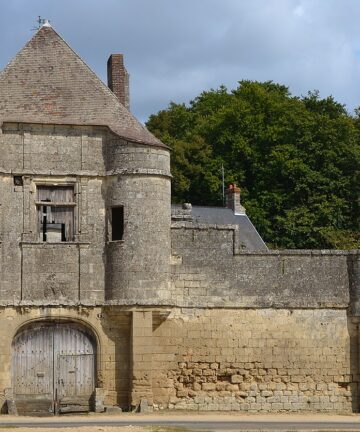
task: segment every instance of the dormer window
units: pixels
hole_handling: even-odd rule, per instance
[[[40,241],[55,243],[59,242],[74,241],[74,209],[75,205],[74,198],[74,187],[66,185],[56,186],[55,185],[49,186],[37,185],[37,198],[36,202],[38,218],[39,235]]]

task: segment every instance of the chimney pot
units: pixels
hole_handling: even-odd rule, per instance
[[[107,70],[108,86],[113,92],[117,97],[122,104],[129,110],[130,109],[129,86],[129,75],[124,65],[124,61],[123,54],[111,54],[108,60],[107,65]]]
[[[235,184],[230,184],[229,187],[226,191],[226,207],[232,210],[236,214],[245,214],[246,212],[245,208],[241,205],[240,200],[240,195],[241,191],[239,187],[234,183]]]

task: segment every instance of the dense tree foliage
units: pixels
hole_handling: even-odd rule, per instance
[[[204,92],[188,105],[171,103],[169,107],[150,117],[147,126],[151,131],[172,149],[173,202],[189,202],[200,205],[222,205],[221,166],[225,168],[225,184],[236,182],[242,189],[242,203],[262,236],[272,247],[291,248],[355,248],[360,246],[360,111],[353,116],[349,115],[343,106],[330,97],[321,100],[317,92],[309,92],[307,96],[299,98],[291,95],[287,87],[270,82],[260,82],[241,81],[236,89],[230,92],[223,86],[216,90]]]

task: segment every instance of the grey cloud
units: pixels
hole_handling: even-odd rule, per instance
[[[233,89],[240,79],[273,80],[289,86],[293,94],[301,95],[312,89],[319,89],[322,96],[333,94],[336,99],[347,105],[349,110],[360,104],[360,89],[357,83],[360,70],[360,37],[358,33],[358,24],[360,16],[360,3],[356,0],[107,0],[64,0],[60,2],[53,0],[16,0],[3,4],[0,19],[0,35],[3,47],[0,53],[0,64],[2,68],[31,35],[30,30],[37,13],[50,18],[55,28],[105,82],[105,66],[108,55],[113,52],[123,52],[126,56],[126,63],[131,76],[132,111],[143,121],[152,113],[167,106],[170,101],[184,102],[188,101],[204,90],[224,84]]]

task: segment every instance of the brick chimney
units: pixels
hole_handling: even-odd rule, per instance
[[[239,187],[238,188],[236,184],[230,184],[228,189],[225,191],[226,197],[226,207],[230,209],[232,209],[235,214],[245,214],[246,212],[245,208],[241,205],[240,200],[240,193],[241,191]]]
[[[124,65],[123,54],[112,54],[109,58],[107,64],[107,70],[108,86],[113,92],[117,97],[122,104],[130,111],[129,84],[129,75]]]

